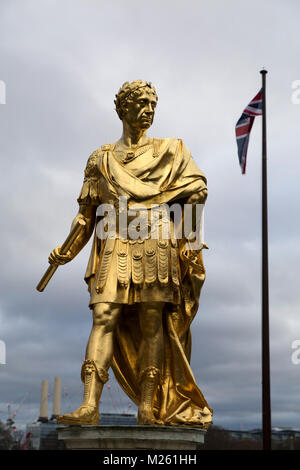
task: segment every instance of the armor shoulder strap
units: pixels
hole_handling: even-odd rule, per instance
[[[111,150],[111,144],[105,144],[101,146],[101,151],[107,151]]]

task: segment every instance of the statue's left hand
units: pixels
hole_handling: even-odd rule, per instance
[[[207,198],[208,191],[206,190],[208,189],[204,189],[198,193],[195,193],[190,196],[187,200],[187,204],[204,204]]]

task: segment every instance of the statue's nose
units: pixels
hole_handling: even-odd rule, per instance
[[[146,111],[148,113],[153,113],[154,109],[151,103],[148,103]]]

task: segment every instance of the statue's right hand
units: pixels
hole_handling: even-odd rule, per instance
[[[63,265],[72,260],[71,252],[69,250],[68,253],[66,255],[62,255],[60,252],[61,247],[59,246],[58,246],[51,252],[49,257],[48,260],[50,264],[55,265]]]

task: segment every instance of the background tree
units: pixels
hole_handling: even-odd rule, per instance
[[[0,450],[6,450],[11,449],[14,443],[14,441],[11,435],[11,433],[9,429],[0,421]]]

